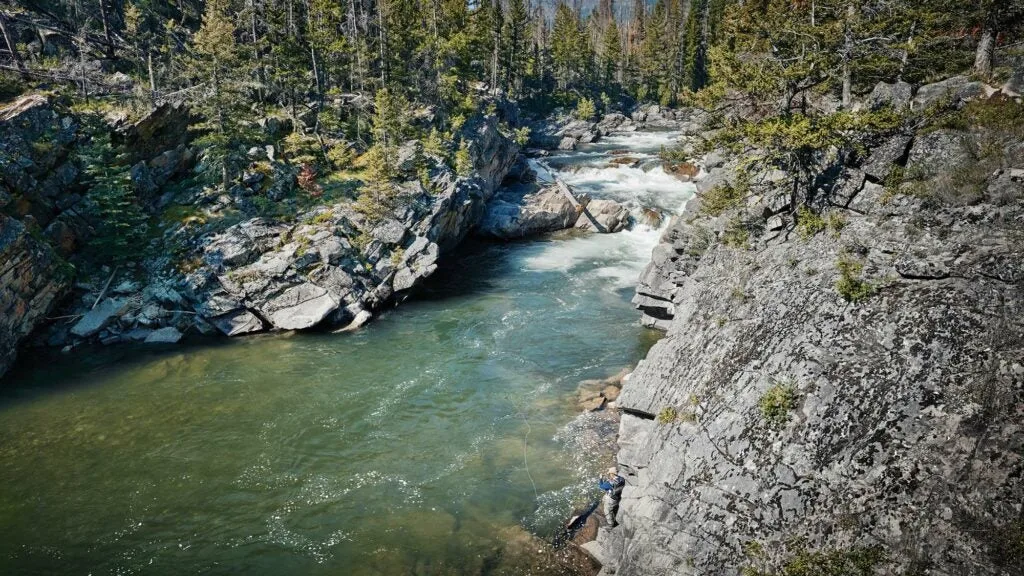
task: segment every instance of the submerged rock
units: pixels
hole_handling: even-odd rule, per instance
[[[148,344],[174,344],[181,340],[183,336],[181,332],[177,328],[171,327],[165,327],[153,331],[145,337],[144,342]]]

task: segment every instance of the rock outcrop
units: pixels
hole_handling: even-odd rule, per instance
[[[66,263],[45,242],[38,239],[19,220],[0,214],[0,374],[4,373],[13,363],[21,340],[31,332],[35,325],[46,317],[69,286],[71,275]]]
[[[6,310],[0,336],[0,376],[8,367],[19,343],[44,320],[67,292],[74,277],[74,267],[67,262],[86,244],[96,225],[82,174],[81,145],[91,137],[78,116],[56,98],[35,94],[21,97],[0,110],[0,228],[3,232],[0,284],[0,307]],[[132,124],[113,118],[111,126],[90,127],[89,130],[108,129],[125,144],[135,164],[130,174],[142,199],[181,174],[192,158],[187,146],[188,113],[184,107],[167,105],[159,107]],[[111,341],[115,336],[106,327],[118,324],[122,315],[140,308],[110,293],[112,297],[79,313],[83,316],[73,326],[63,323],[54,327],[50,343],[63,345],[64,336]],[[99,320],[97,310],[104,311],[117,302],[118,308]]]
[[[1024,183],[1012,179],[1018,158],[1009,153],[996,160],[963,155],[981,140],[971,132],[939,131],[924,135],[896,135],[844,170],[822,207],[830,227],[798,229],[788,213],[768,210],[771,194],[715,218],[701,213],[695,200],[688,214],[674,218],[642,279],[637,299],[649,323],[668,331],[629,377],[617,401],[623,412],[617,461],[628,474],[616,529],[601,528],[598,540],[604,575],[734,574],[744,568],[773,575],[799,559],[805,573],[828,573],[826,566],[858,566],[858,573],[1019,575],[1024,555],[1021,497],[1024,492],[1024,359],[1024,244]],[[884,176],[910,162],[920,179],[886,191]],[[747,243],[736,242],[722,226],[739,215],[751,218]]]
[[[499,132],[496,118],[489,117],[466,129],[474,171],[472,177],[458,178],[448,167],[437,167],[432,174],[429,191],[418,182],[407,183],[402,190],[404,206],[373,222],[344,203],[319,207],[292,224],[256,217],[206,239],[201,250],[201,265],[187,276],[189,291],[195,295],[197,318],[211,324],[224,334],[232,336],[269,329],[300,330],[326,324],[355,327],[367,322],[375,309],[402,297],[436,270],[439,256],[457,245],[483,217],[486,206],[517,158],[519,148]]]

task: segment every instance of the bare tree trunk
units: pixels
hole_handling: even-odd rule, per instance
[[[494,45],[492,53],[491,88],[492,95],[497,95],[498,87],[498,81],[499,47],[500,37],[496,32],[494,35]]]
[[[983,78],[989,78],[992,72],[993,58],[996,32],[991,25],[986,23],[981,35],[976,51],[974,65],[974,73]]]
[[[155,105],[157,92],[153,64],[152,55],[151,51],[147,50],[147,66],[150,86],[151,94],[151,102]]]
[[[915,20],[911,25],[911,26],[905,46],[901,53],[899,72],[897,76],[897,82],[902,82],[912,46],[917,23]]]
[[[0,12],[0,35],[2,35],[7,48],[11,56],[13,62],[15,66],[21,73],[24,77],[25,74],[22,61],[14,43],[11,40],[6,27],[6,17]]]
[[[844,44],[842,58],[842,109],[849,109],[852,102],[852,73],[850,63],[852,58],[853,44],[853,40],[852,21],[855,16],[855,11],[854,7],[851,3],[847,8],[846,20],[844,28]]]
[[[381,81],[381,88],[384,88],[386,84],[386,59],[385,55],[386,37],[384,19],[384,14],[385,4],[384,0],[378,0],[378,11],[379,33],[380,55]]]
[[[115,55],[114,52],[114,45],[112,39],[108,15],[107,12],[106,0],[98,0],[101,20],[105,42],[105,54],[108,59],[113,59]]]

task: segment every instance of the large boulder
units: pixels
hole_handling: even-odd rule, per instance
[[[573,203],[560,190],[557,186],[551,186],[535,191],[525,185],[505,190],[488,204],[486,213],[477,229],[477,234],[502,239],[522,238],[569,228],[576,223],[579,213]]]
[[[124,310],[127,303],[124,299],[108,298],[98,303],[81,318],[76,323],[71,329],[72,334],[79,337],[88,337],[97,334],[109,324]]]
[[[147,162],[166,152],[187,146],[189,142],[189,126],[191,117],[188,107],[181,103],[166,103],[158,106],[134,123],[118,126],[116,130],[117,142],[123,144],[128,152],[131,163]]]
[[[310,283],[304,283],[287,289],[260,304],[260,310],[275,328],[286,330],[301,330],[316,326],[330,314],[339,307],[340,302],[325,289]]]
[[[870,109],[875,110],[888,106],[896,110],[904,110],[910,106],[913,95],[913,87],[908,83],[901,81],[893,83],[878,82],[867,98],[867,104]]]
[[[965,166],[975,160],[972,147],[972,138],[969,133],[955,130],[938,130],[926,134],[917,136],[910,149],[907,161],[907,171],[913,177],[918,178],[932,175]]]
[[[603,233],[615,233],[628,228],[633,224],[629,209],[616,201],[609,199],[593,199],[585,206],[582,214],[576,223],[576,227],[585,230]]]
[[[981,82],[971,80],[965,76],[955,76],[942,81],[922,86],[918,89],[912,101],[912,109],[921,110],[933,105],[949,102],[956,103],[978,98],[985,98],[994,93],[994,89]]]

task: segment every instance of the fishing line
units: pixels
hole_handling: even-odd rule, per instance
[[[539,493],[535,482],[530,471],[528,463],[528,438],[532,430],[532,427],[526,415],[515,400],[514,401],[510,396],[509,399],[515,407],[518,414],[523,420],[527,427],[523,442],[523,455],[524,465],[527,475],[531,482],[535,495],[535,499],[539,499]]]

